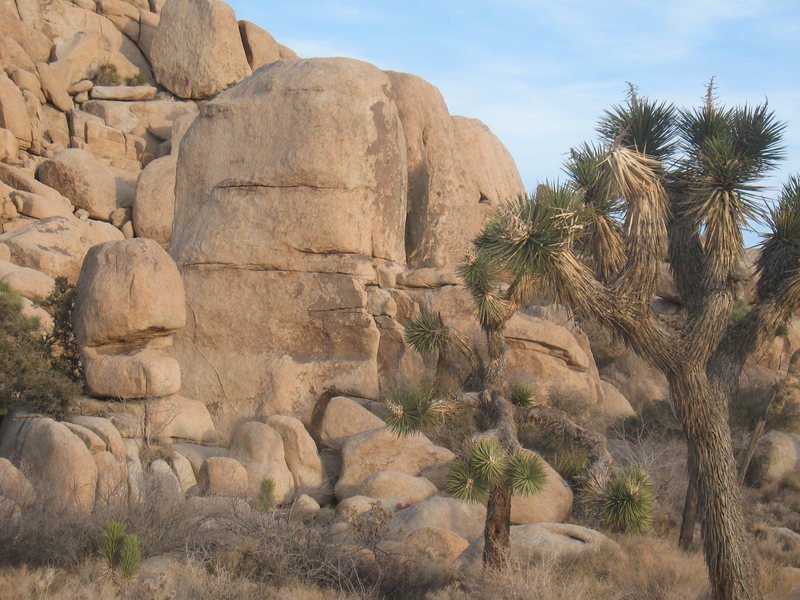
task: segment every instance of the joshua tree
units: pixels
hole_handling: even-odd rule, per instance
[[[473,300],[475,312],[486,340],[486,357],[482,362],[465,336],[446,325],[439,315],[424,313],[410,323],[406,330],[406,341],[419,353],[438,352],[437,372],[441,373],[456,353],[466,356],[471,368],[470,380],[479,375],[481,390],[478,404],[488,428],[468,444],[466,455],[451,471],[447,489],[455,498],[466,501],[488,501],[484,535],[484,565],[502,566],[510,541],[511,494],[529,495],[537,493],[545,482],[544,466],[535,454],[524,451],[518,439],[517,422],[535,423],[558,431],[589,452],[590,472],[604,473],[613,464],[603,437],[577,426],[562,412],[548,407],[531,405],[532,389],[524,385],[508,386],[505,377],[507,351],[504,331],[507,323],[517,310],[526,306],[538,281],[527,272],[527,261],[542,262],[537,257],[527,254],[508,258],[491,240],[508,230],[505,220],[512,214],[520,214],[533,221],[564,216],[563,224],[569,231],[575,219],[564,212],[574,204],[575,194],[571,188],[541,186],[538,203],[522,199],[506,208],[499,220],[491,222],[474,242],[475,249],[459,269],[459,274]],[[437,424],[442,416],[467,400],[457,393],[455,399],[439,399],[429,390],[401,390],[390,397],[388,425],[398,433],[404,434],[427,429]],[[549,242],[554,245],[562,243],[555,236],[561,236],[560,229]]]
[[[476,240],[476,257],[464,271],[467,287],[504,288],[498,280],[485,280],[471,273],[483,262],[515,278],[502,297],[492,297],[483,310],[487,323],[529,285],[547,285],[561,303],[607,327],[639,354],[666,374],[688,445],[690,480],[697,485],[706,559],[715,600],[761,598],[748,556],[728,419],[728,405],[746,358],[782,325],[800,303],[800,179],[792,178],[766,219],[769,226],[757,265],[757,297],[752,311],[735,324],[730,318],[742,280],[743,228],[760,213],[757,182],[782,158],[781,138],[784,128],[766,105],[726,109],[717,105],[710,85],[706,102],[700,109],[684,110],[638,97],[633,88],[626,104],[609,110],[600,121],[601,146],[586,145],[572,152],[567,168],[571,188],[541,188],[535,196],[509,203]],[[676,322],[662,319],[650,309],[660,262],[667,260],[685,309],[685,319]],[[501,366],[502,338],[490,335],[490,353]],[[499,382],[489,389],[498,396]]]

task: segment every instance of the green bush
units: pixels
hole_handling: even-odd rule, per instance
[[[103,86],[106,85],[119,85],[121,81],[118,71],[117,66],[111,63],[103,63],[97,67],[93,75],[92,79],[95,84]]]
[[[72,324],[72,317],[75,306],[76,291],[63,276],[55,279],[55,286],[53,291],[44,302],[43,307],[52,315],[54,322],[53,331],[46,340],[50,355],[51,363],[55,369],[74,381],[83,382],[84,373],[80,357],[79,345]]]
[[[649,530],[653,521],[653,482],[649,475],[640,467],[630,464],[623,472],[609,481],[606,485],[601,497],[600,512],[608,527],[628,534],[642,534]]]
[[[143,72],[139,71],[135,76],[130,77],[125,80],[126,84],[130,86],[139,86],[144,84],[147,82],[147,78]]]
[[[532,386],[524,382],[514,382],[510,388],[509,393],[509,401],[516,406],[524,408],[532,407],[535,394],[535,392]]]
[[[266,478],[261,481],[259,488],[259,492],[256,500],[258,509],[262,512],[266,513],[274,509],[276,505],[275,498],[275,481],[271,478]]]
[[[589,466],[590,462],[589,456],[585,450],[571,446],[563,446],[555,455],[553,467],[564,479],[572,485],[576,484],[586,471]]]
[[[7,285],[0,283],[0,415],[5,414],[17,406],[28,410],[63,416],[66,412],[70,403],[80,392],[79,386],[60,372],[52,368],[48,346],[38,331],[38,319],[27,318],[22,312],[23,304],[22,298],[10,291]]]

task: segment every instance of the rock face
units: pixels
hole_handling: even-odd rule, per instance
[[[184,325],[186,317],[182,283],[176,267],[164,250],[154,240],[134,239],[120,242],[99,245],[91,249],[86,257],[78,284],[78,300],[74,320],[76,334],[81,345],[88,387],[92,394],[102,397],[139,398],[147,396],[167,396],[180,391],[180,368],[168,351],[173,332]]]
[[[294,481],[292,473],[286,463],[283,442],[280,434],[274,429],[266,424],[250,421],[241,425],[235,433],[231,441],[230,456],[243,464],[248,474],[250,495],[256,496],[262,481],[266,478],[271,478],[275,484],[274,493],[276,504],[285,504],[291,501],[294,495]]]
[[[183,275],[191,319],[176,341],[175,352],[184,373],[183,392],[210,402],[222,398],[222,412],[254,414],[260,405],[263,414],[291,414],[308,422],[314,403],[326,388],[334,388],[347,395],[377,399],[382,371],[392,372],[392,361],[380,358],[381,345],[389,353],[401,336],[400,325],[368,299],[365,283],[376,283],[376,264],[440,264],[460,260],[472,235],[490,211],[486,202],[498,202],[506,191],[523,189],[510,157],[501,173],[515,172],[512,183],[485,185],[459,167],[465,151],[458,146],[457,125],[434,88],[411,77],[385,73],[364,62],[338,59],[278,60],[205,105],[185,137],[177,164],[175,214],[170,250]],[[482,140],[471,152],[497,163],[503,148],[485,132],[475,135]],[[434,99],[433,115],[417,115],[416,102]],[[427,183],[423,171],[443,177],[441,183]],[[441,141],[427,141],[435,128],[441,131]],[[411,173],[418,175],[413,191],[408,184]],[[215,139],[213,148],[202,140]]]
[[[136,201],[133,208],[133,222],[137,236],[152,239],[159,243],[163,248],[168,249],[171,236],[174,214],[177,155],[170,155],[155,160],[148,164],[138,177],[136,189]]]
[[[512,497],[511,516],[511,524],[527,524],[543,522],[550,523],[558,523],[566,520],[572,512],[573,502],[573,493],[570,487],[550,465],[543,461],[545,466],[547,479],[544,488],[537,494],[528,497],[516,495]]]
[[[382,420],[349,398],[338,396],[330,400],[325,410],[320,429],[320,439],[323,445],[329,448],[341,449],[348,438],[362,432],[382,427],[384,424]]]
[[[325,500],[328,495],[326,477],[315,443],[301,422],[297,419],[289,416],[273,415],[267,419],[266,423],[278,432],[282,438],[286,462],[288,467],[292,474],[296,493],[304,493],[310,495],[320,502]]]
[[[204,99],[214,95],[247,77],[251,72],[242,43],[235,14],[231,7],[220,0],[184,0],[167,2],[161,14],[161,18],[150,48],[150,57],[157,81],[179,97]]]
[[[486,508],[479,504],[469,504],[458,501],[452,498],[434,497],[397,512],[393,524],[409,532],[429,528],[437,528],[453,532],[470,541],[482,537],[486,515]]]
[[[780,481],[783,477],[800,469],[800,435],[776,430],[766,432],[759,443],[755,457],[749,473],[752,479],[761,483],[774,483]]]

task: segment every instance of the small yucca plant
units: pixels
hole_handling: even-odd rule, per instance
[[[450,406],[446,400],[434,398],[433,392],[423,388],[405,388],[397,391],[391,395],[388,401],[389,416],[385,420],[388,428],[400,436],[407,436],[419,432],[427,431],[436,427],[449,412]]]
[[[546,472],[542,460],[533,453],[521,451],[512,456],[494,438],[484,438],[472,444],[466,457],[455,464],[450,473],[446,489],[456,499],[466,502],[479,502],[483,500],[491,488],[506,476],[514,493],[527,496],[536,494],[543,488],[546,481]]]
[[[121,547],[126,535],[127,526],[123,523],[111,521],[106,524],[102,536],[102,546],[101,553],[110,568],[114,569],[119,565]]]
[[[121,572],[127,577],[132,577],[138,571],[142,559],[141,550],[141,544],[139,536],[135,534],[129,534],[124,536],[120,544],[118,565]]]
[[[533,400],[535,396],[535,392],[532,386],[524,382],[516,382],[510,387],[508,398],[510,402],[516,406],[524,408],[530,408],[533,404]]]
[[[257,506],[260,511],[264,513],[271,511],[275,508],[275,481],[271,478],[264,478],[259,485],[259,492],[257,498]]]
[[[640,467],[630,464],[623,472],[609,481],[602,493],[600,509],[601,514],[608,525],[614,529],[629,534],[641,534],[646,532],[650,529],[653,519],[653,482],[649,475]]]
[[[588,468],[590,462],[588,457],[585,452],[571,446],[567,446],[556,453],[554,463],[555,470],[566,480],[572,484],[576,483],[582,476]]]

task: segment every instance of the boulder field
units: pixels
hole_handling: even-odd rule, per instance
[[[16,516],[38,498],[61,511],[90,511],[109,502],[148,502],[153,493],[205,502],[261,495],[264,479],[272,479],[274,500],[305,515],[336,501],[343,519],[379,506],[392,511],[408,542],[451,559],[479,554],[485,506],[459,504],[444,491],[444,476],[456,455],[422,435],[398,437],[383,425],[379,403],[396,389],[430,380],[437,360],[413,354],[403,339],[406,324],[423,310],[437,313],[481,346],[480,330],[456,271],[486,219],[525,190],[513,159],[498,138],[479,120],[451,115],[439,90],[423,79],[347,58],[302,58],[220,0],[6,0],[0,3],[0,281],[24,297],[26,314],[38,316],[45,334],[54,323],[41,306],[60,276],[78,288],[74,324],[86,376],[86,394],[65,421],[15,412],[4,417],[0,431],[0,509]],[[516,314],[506,328],[509,379],[534,385],[539,402],[588,407],[600,430],[644,402],[667,399],[666,380],[631,353],[587,328],[589,337],[561,307],[541,303]],[[512,499],[512,544],[528,553],[546,544],[570,553],[608,543],[601,534],[564,524],[574,503],[570,488],[549,465],[547,486],[537,499]],[[745,370],[752,389],[771,386],[800,344],[800,330],[794,322]],[[758,464],[762,479],[771,481],[798,466],[797,435],[767,435]],[[653,304],[667,318],[681,308],[666,268]]]

